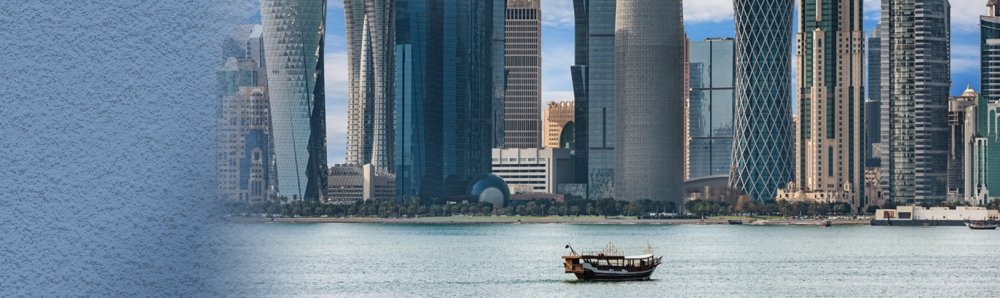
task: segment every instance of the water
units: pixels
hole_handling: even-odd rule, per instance
[[[233,294],[255,296],[349,296],[353,297],[448,296],[476,297],[489,296],[520,297],[609,296],[881,296],[894,295],[943,296],[995,296],[1000,273],[1000,231],[975,231],[962,227],[887,227],[853,226],[830,227],[690,225],[666,226],[625,225],[402,225],[363,224],[233,224],[227,227],[238,239],[227,252],[239,258],[230,269],[239,278],[229,282]],[[639,254],[648,240],[665,259],[649,282],[577,282],[572,274],[564,274],[560,257],[569,251],[563,247],[568,243],[578,250],[598,249],[610,240],[626,254]]]

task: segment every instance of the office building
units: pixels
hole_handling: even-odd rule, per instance
[[[867,74],[867,98],[864,109],[865,117],[865,133],[866,167],[880,167],[880,162],[879,156],[875,149],[876,145],[881,142],[881,90],[882,86],[881,75],[881,69],[883,65],[881,62],[881,54],[880,23],[871,32],[868,38],[867,51],[868,49]]]
[[[265,72],[255,60],[246,58],[245,53],[240,58],[230,57],[223,68],[218,72],[220,84],[223,93],[221,97],[221,114],[218,127],[218,170],[219,196],[226,200],[248,202],[262,202],[268,198],[273,184],[272,146],[271,141],[269,103],[267,93]]]
[[[842,0],[839,5],[824,6],[821,0],[799,0],[798,23],[800,30],[796,35],[796,91],[797,95],[796,164],[795,189],[786,189],[824,197],[842,197],[858,211],[862,211],[860,201],[864,191],[865,143],[864,84],[863,80],[864,46],[863,16],[861,0]]]
[[[503,179],[512,194],[541,193],[556,193],[558,184],[573,182],[574,178],[574,163],[569,149],[548,148],[544,149],[492,149],[492,163],[493,173]]]
[[[571,68],[575,99],[576,137],[577,181],[586,183],[586,198],[592,199],[613,198],[614,181],[615,119],[614,103],[615,89],[615,0],[573,0],[575,13],[575,64]]]
[[[345,27],[347,43],[348,79],[348,114],[346,163],[360,165],[371,164],[377,168],[391,171],[394,165],[394,105],[395,101],[393,80],[395,76],[394,57],[394,20],[392,0],[344,0]]]
[[[433,200],[466,200],[468,192],[467,188],[478,177],[491,172],[491,153],[497,136],[494,124],[503,113],[494,113],[503,100],[504,55],[503,47],[505,4],[503,0],[479,1],[453,0],[410,0],[396,2],[395,36],[396,158],[397,200],[409,201],[414,198]]]
[[[795,161],[793,157],[794,146],[791,116],[791,64],[788,56],[792,49],[792,32],[793,2],[785,0],[734,0],[735,19],[736,89],[736,102],[734,126],[733,166],[730,181],[734,189],[743,192],[756,201],[768,201],[773,200],[777,190],[793,179]]]
[[[542,139],[541,110],[542,79],[541,32],[541,17],[540,0],[507,0],[505,23],[505,66],[507,74],[504,104],[504,131],[503,148],[540,148]]]
[[[331,167],[328,172],[327,202],[333,204],[352,204],[359,201],[378,200],[392,200],[395,196],[395,176],[386,169],[378,168],[370,164],[361,166],[352,164],[342,164]]]
[[[1000,195],[1000,6],[996,0],[990,0],[987,4],[987,15],[980,17],[981,49],[981,99],[978,109],[978,134],[983,138],[976,148],[980,148],[984,151],[977,162],[981,162],[985,165],[983,173],[985,177],[979,177],[984,180],[989,193],[994,199]]]
[[[326,8],[326,0],[261,0],[261,13],[271,114],[275,161],[277,170],[277,195],[295,200],[322,200],[326,187],[326,152],[324,72],[323,62]]]
[[[575,128],[574,117],[574,101],[562,101],[560,102],[550,102],[543,112],[544,131],[543,138],[543,148],[559,148],[574,149]]]
[[[689,69],[689,99],[687,107],[686,142],[686,166],[685,179],[689,180],[713,177],[729,177],[732,160],[733,128],[735,93],[734,87],[735,71],[734,40],[730,38],[710,38],[703,41],[692,41],[688,43]]]
[[[886,200],[899,204],[933,204],[946,200],[947,187],[948,133],[948,103],[950,84],[950,3],[946,0],[913,1],[909,0],[883,0],[881,14],[881,62],[887,66],[882,68],[882,148],[881,164]]]
[[[674,201],[680,205],[683,190],[684,136],[683,110],[685,94],[683,73],[685,40],[682,5],[681,0],[618,0],[616,10],[615,97],[616,128],[615,169],[615,186],[614,197],[619,200],[638,200],[645,199]]]
[[[970,191],[974,189],[967,184],[965,180],[972,174],[971,158],[976,132],[976,113],[979,97],[977,93],[969,87],[961,96],[951,97],[948,104],[949,112],[949,149],[947,175],[947,195],[949,201],[965,201],[971,199]]]

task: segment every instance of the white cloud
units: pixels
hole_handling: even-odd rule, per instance
[[[960,44],[952,44],[951,55],[951,70],[953,74],[968,73],[974,73],[979,71],[980,65],[980,52],[978,45]],[[959,84],[963,82],[955,82],[955,84]]]
[[[542,20],[544,26],[564,28],[572,28],[574,25],[574,15],[573,0],[544,0],[541,2]]]
[[[877,20],[880,18],[881,0],[864,0],[863,5],[864,18],[867,20]]]
[[[543,44],[542,63],[543,103],[550,101],[557,101],[573,100],[572,85],[572,80],[570,68],[574,63],[575,55],[574,43]]]
[[[686,24],[732,21],[734,15],[733,4],[733,0],[697,0],[693,1],[684,1],[684,19]]]
[[[985,14],[986,10],[986,1],[974,0],[951,0],[951,14],[952,30],[954,31],[973,32],[978,32],[979,28],[979,16]]]
[[[348,68],[347,61],[346,52],[326,52],[324,56],[324,67],[326,102],[327,148],[327,159],[329,164],[343,163],[346,159],[347,119],[347,72]]]

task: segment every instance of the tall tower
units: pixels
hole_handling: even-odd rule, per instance
[[[574,0],[575,22],[575,64],[571,68],[574,90],[576,127],[577,181],[587,183],[587,198],[591,199],[612,198],[614,186],[615,114],[614,110],[615,82],[615,0]]]
[[[887,64],[883,69],[882,112],[883,116],[881,170],[886,200],[901,204],[931,204],[945,200],[947,187],[948,131],[948,104],[950,84],[950,3],[946,0],[882,0],[882,63]]]
[[[745,193],[756,201],[772,201],[777,191],[793,179],[794,160],[793,155],[793,134],[791,108],[791,63],[793,2],[785,0],[734,0],[736,44],[736,105],[734,127],[733,166],[731,170],[730,182],[734,188]]]
[[[398,0],[395,7],[396,123],[396,177],[397,199],[408,201],[416,197],[424,199],[465,199],[466,189],[476,177],[491,172],[492,150],[495,139],[495,108],[503,93],[503,40],[505,0],[474,1],[460,0]]]
[[[505,23],[505,64],[507,73],[506,92],[504,103],[504,131],[503,148],[540,148],[542,136],[541,121],[541,85],[542,79],[541,62],[541,17],[540,0],[507,0],[507,5]]]
[[[272,125],[277,173],[277,195],[294,199],[322,200],[326,182],[325,93],[323,79],[323,61],[326,7],[326,0],[261,0],[261,12]]]
[[[981,98],[978,103],[978,123],[977,132],[983,138],[976,143],[982,148],[986,148],[985,153],[980,156],[980,162],[985,165],[984,170],[978,178],[979,181],[985,181],[985,185],[976,185],[977,190],[986,187],[992,200],[1000,196],[1000,74],[1000,33],[1000,1],[990,0],[987,5],[987,14],[980,19],[981,39]]]
[[[684,137],[684,45],[685,41],[682,0],[618,0],[616,9],[615,56],[615,126],[617,130],[615,156],[615,198],[621,200],[635,200],[648,199],[664,201],[675,201],[679,206],[682,192],[684,155],[683,151]]]
[[[393,0],[344,0],[344,8],[346,27],[348,70],[348,120],[347,163],[355,165],[370,164],[379,169],[391,169],[394,165],[394,87],[393,82],[395,69],[393,62],[394,25]]]
[[[862,0],[839,0],[828,6],[823,0],[799,0],[799,31],[796,35],[797,101],[797,129],[796,184],[802,191],[825,194],[825,198],[836,198],[832,201],[847,202],[860,209],[864,188],[865,141],[864,136],[864,85],[863,81],[864,41]]]
[[[865,133],[866,167],[878,167],[880,164],[880,160],[875,148],[881,141],[880,126],[881,128],[881,90],[882,86],[881,75],[881,42],[880,23],[871,32],[867,40],[868,61],[867,64],[867,100],[865,104]]]

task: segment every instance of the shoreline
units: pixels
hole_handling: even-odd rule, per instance
[[[303,217],[297,218],[275,218],[245,217],[231,217],[226,220],[235,223],[247,223],[251,224],[268,223],[302,224],[339,223],[368,224],[402,224],[451,225],[517,224],[564,224],[587,225],[730,225],[727,219],[619,219],[595,217],[432,217],[410,218],[378,218],[370,217],[336,218]],[[820,226],[825,220],[771,219],[744,219],[742,225],[767,226]],[[830,220],[831,225],[871,225],[871,220],[848,220]]]

